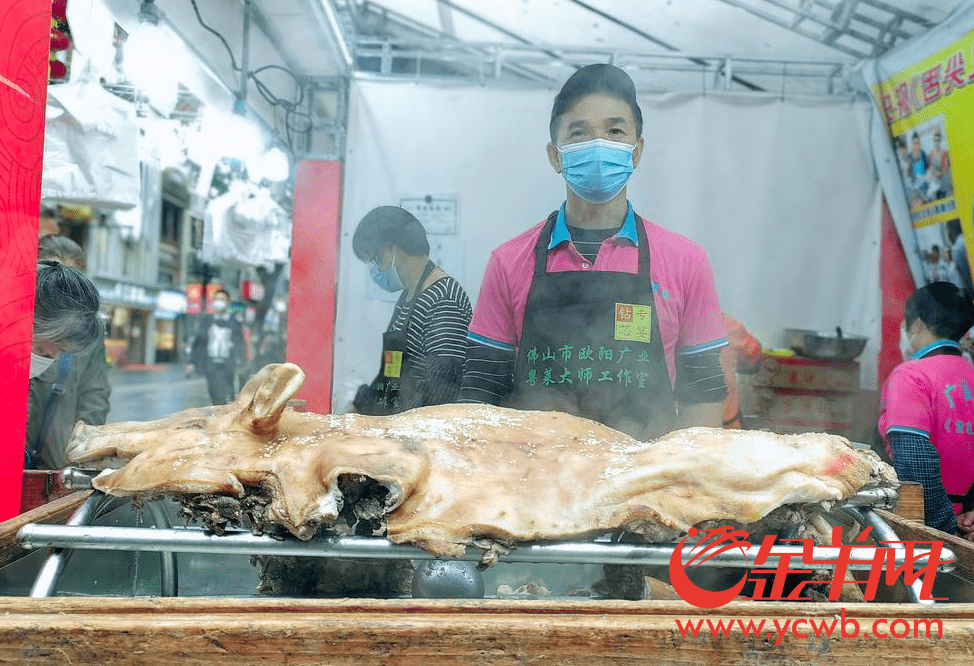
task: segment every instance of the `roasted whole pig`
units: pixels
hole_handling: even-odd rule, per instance
[[[304,540],[324,529],[339,533],[384,534],[392,542],[413,544],[439,556],[460,556],[469,545],[498,549],[526,541],[576,539],[622,530],[652,541],[673,540],[695,525],[727,521],[744,527],[761,521],[802,522],[861,489],[896,485],[895,473],[870,452],[855,451],[843,437],[825,434],[779,435],[765,432],[696,428],[677,431],[651,442],[642,442],[593,421],[557,412],[521,411],[482,405],[456,404],[420,408],[389,417],[298,413],[286,406],[303,382],[303,371],[293,364],[274,364],[261,369],[231,404],[187,410],[156,421],[75,427],[67,455],[81,465],[106,469],[94,481],[95,488],[114,495],[169,496],[190,504],[211,528],[246,518],[256,532],[284,529]]]

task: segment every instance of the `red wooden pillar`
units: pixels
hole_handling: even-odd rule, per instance
[[[905,301],[916,289],[903,248],[884,197],[881,224],[881,269],[880,282],[882,302],[881,345],[878,366],[878,387],[881,389],[893,368],[903,360],[899,346],[899,329],[903,318]]]
[[[301,366],[307,378],[297,397],[306,400],[308,412],[329,413],[331,409],[335,321],[337,297],[338,253],[340,231],[343,165],[340,161],[307,160],[297,163],[292,221],[291,273],[288,325],[287,360]]]
[[[50,0],[5,0],[0,11],[0,521],[20,513],[29,360],[31,340],[42,168],[51,16]]]

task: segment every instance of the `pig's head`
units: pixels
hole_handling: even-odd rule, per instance
[[[330,416],[297,413],[284,408],[303,383],[304,374],[298,366],[286,363],[266,366],[250,380],[231,404],[186,410],[160,420],[95,426],[77,425],[67,449],[68,458],[87,467],[105,469],[94,481],[95,488],[114,495],[167,495],[178,497],[215,494],[242,497],[257,493],[267,500],[264,523],[282,525],[301,538],[310,538],[319,525],[334,523],[347,503],[359,501],[363,505],[354,509],[356,517],[374,519],[397,507],[427,473],[429,457],[403,438],[387,437],[371,417],[354,415]],[[377,504],[361,493],[364,487],[380,498]],[[342,487],[349,489],[351,498],[345,496]]]
[[[197,452],[212,448],[225,448],[229,440],[238,440],[241,448],[272,439],[276,434],[287,403],[299,389],[304,379],[303,371],[292,363],[267,365],[249,380],[232,403],[185,410],[158,420],[143,422],[121,422],[97,427],[78,422],[65,451],[68,459],[89,467],[102,468],[118,467],[141,454],[148,454],[157,448],[164,447],[169,455],[180,451]]]

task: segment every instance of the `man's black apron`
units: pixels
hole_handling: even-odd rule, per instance
[[[407,336],[413,316],[414,304],[410,307],[404,327],[400,330],[384,332],[380,376],[375,385],[376,393],[376,414],[391,414],[403,411],[404,407],[403,396],[410,396],[418,389],[414,384],[412,369],[416,362],[407,349]],[[416,298],[421,293],[425,282],[436,266],[432,261],[428,261],[417,285]],[[406,297],[405,291],[397,305],[404,306]]]
[[[645,441],[672,431],[676,426],[676,404],[666,364],[651,282],[649,243],[642,220],[637,215],[638,273],[593,271],[546,272],[549,240],[558,214],[552,212],[537,241],[535,271],[525,309],[523,329],[516,359],[514,387],[509,403],[516,408],[562,411],[597,421]]]

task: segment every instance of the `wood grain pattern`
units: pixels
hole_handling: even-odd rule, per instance
[[[17,532],[25,525],[29,523],[52,524],[63,524],[74,512],[94,491],[86,490],[77,492],[40,506],[0,523],[0,568],[31,552],[21,547],[16,539]]]
[[[954,551],[957,561],[957,568],[961,574],[969,580],[974,580],[974,543],[967,541],[956,536],[945,533],[930,527],[918,521],[910,520],[891,512],[883,510],[877,510],[877,514],[886,520],[901,539],[916,541],[944,541],[948,547]]]
[[[844,614],[866,628],[878,619],[940,618],[944,632],[941,638],[841,637],[837,626],[831,638],[786,636],[779,646],[765,636],[746,635],[736,626],[725,636],[683,637],[677,629],[676,619],[766,621],[805,618],[830,620],[840,613],[837,604],[736,602],[715,612],[703,612],[682,602],[577,601],[569,602],[484,600],[476,602],[395,600],[390,601],[234,599],[21,599],[0,599],[0,663],[65,664],[234,664],[393,664],[401,666],[436,666],[442,664],[536,664],[545,666],[667,664],[671,665],[816,664],[968,664],[974,645],[974,605],[952,605],[930,608],[899,604],[848,604]]]
[[[31,336],[42,166],[51,7],[45,0],[7,0],[0,15],[0,423],[4,424],[0,432],[0,521],[20,512],[20,490],[26,416],[28,369]]]
[[[922,523],[923,523],[925,514],[924,513],[923,488],[921,484],[914,482],[902,482],[898,491],[898,500],[896,508],[893,512],[902,517]]]

